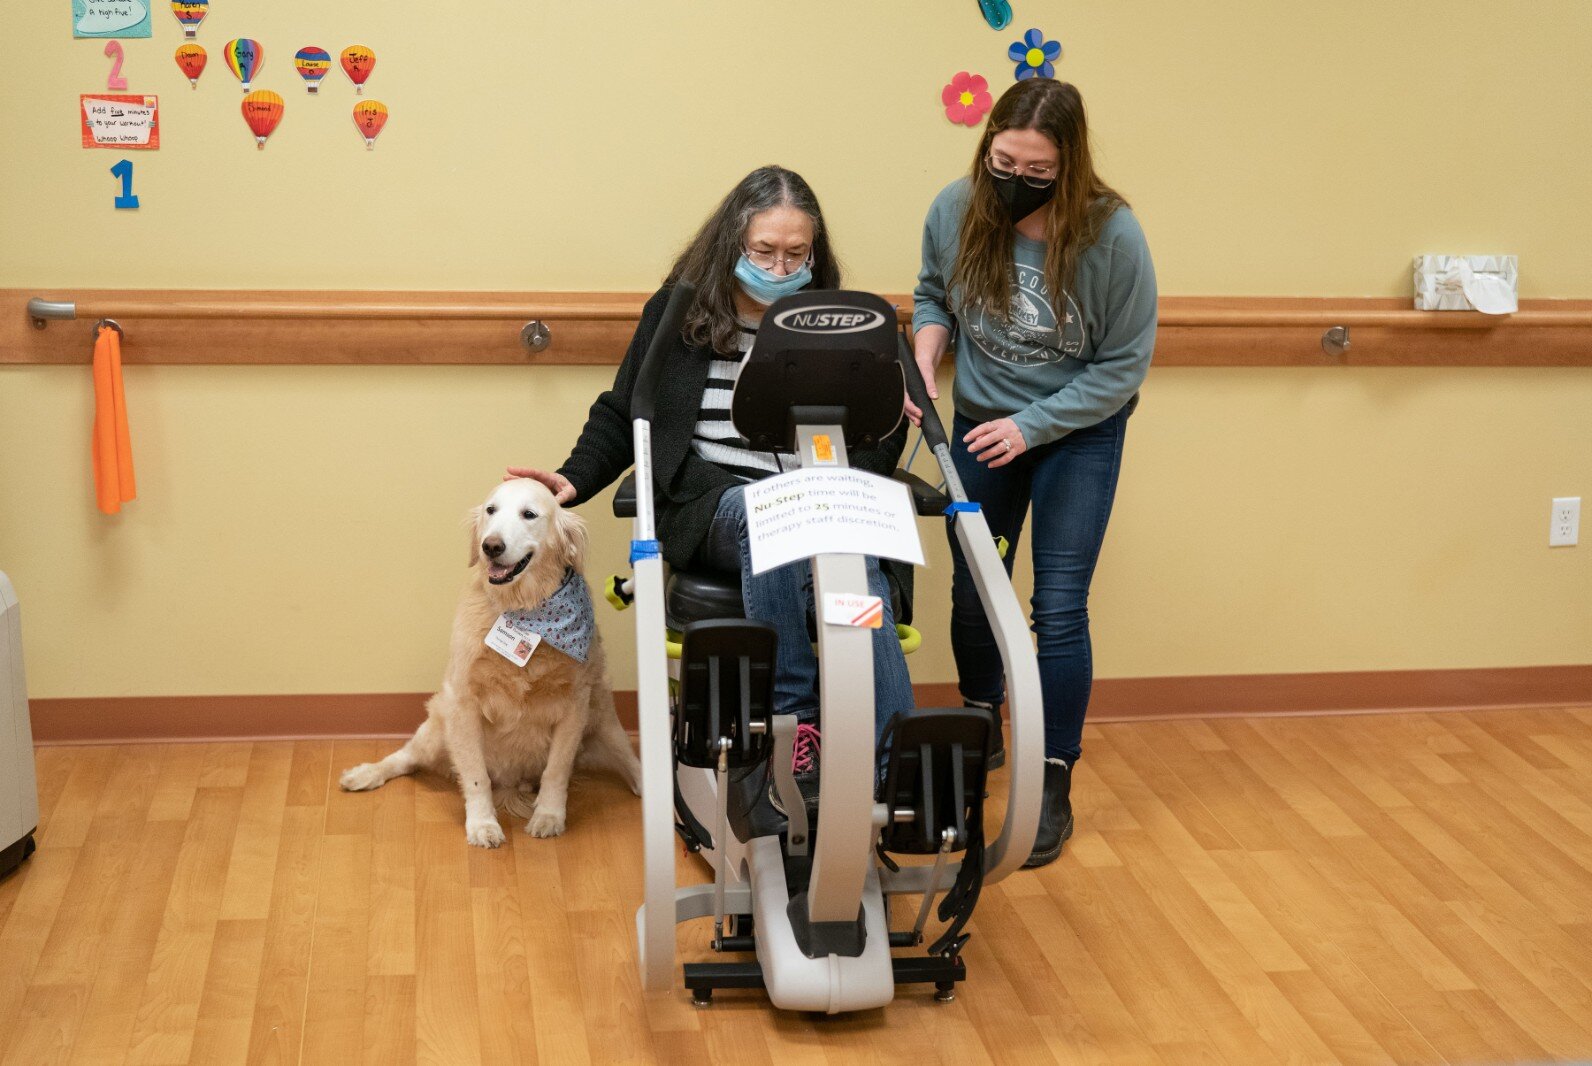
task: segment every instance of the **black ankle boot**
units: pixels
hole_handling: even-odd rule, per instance
[[[993,771],[1004,765],[1006,755],[1004,743],[1001,709],[1000,704],[993,704],[964,698],[964,708],[983,710],[992,716],[992,744],[986,761],[987,769]]]
[[[1070,800],[1071,767],[1060,760],[1047,759],[1044,766],[1044,780],[1040,819],[1032,853],[1025,863],[1024,867],[1035,867],[1049,864],[1060,856],[1064,842],[1073,834],[1073,815]]]

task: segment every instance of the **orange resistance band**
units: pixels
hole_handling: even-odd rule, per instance
[[[104,514],[119,513],[122,503],[136,499],[136,487],[121,367],[120,332],[112,326],[99,326],[94,352],[93,369],[95,408],[92,443],[92,458],[97,506]]]

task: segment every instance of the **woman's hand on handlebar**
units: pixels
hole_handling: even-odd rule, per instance
[[[925,325],[914,333],[914,356],[928,395],[932,399],[939,399],[936,379],[936,369],[947,348],[950,334],[948,329],[939,325]],[[922,411],[908,396],[905,402],[905,413],[915,426],[921,426]]]
[[[556,501],[561,505],[569,503],[576,496],[576,489],[568,479],[556,471],[550,472],[533,468],[509,466],[503,480],[526,478],[538,481],[554,493]]]

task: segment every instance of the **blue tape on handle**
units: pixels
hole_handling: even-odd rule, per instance
[[[638,560],[657,558],[661,556],[661,542],[653,538],[653,540],[631,540],[630,563],[633,567]]]
[[[981,511],[981,507],[979,503],[974,501],[966,501],[964,502],[954,502],[950,503],[943,513],[948,516],[953,516],[958,513],[969,512],[977,512]]]

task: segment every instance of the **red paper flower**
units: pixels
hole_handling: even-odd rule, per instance
[[[954,123],[963,124],[969,127],[977,127],[993,104],[986,79],[980,75],[963,71],[956,74],[942,90],[942,100],[947,118]]]

